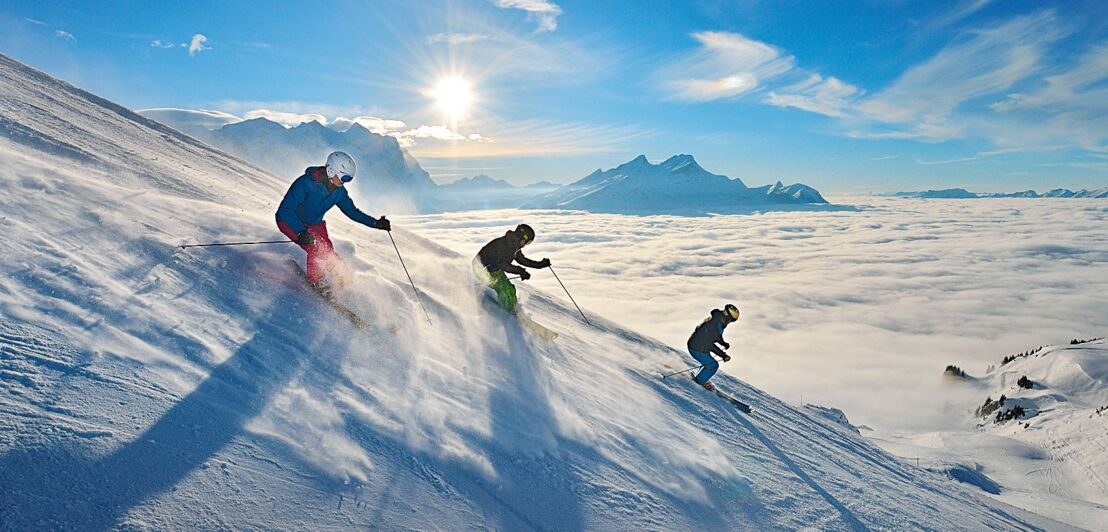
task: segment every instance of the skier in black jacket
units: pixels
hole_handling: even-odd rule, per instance
[[[490,286],[497,294],[498,302],[506,311],[513,312],[517,302],[517,294],[514,286],[507,278],[508,273],[519,275],[522,280],[530,279],[530,273],[522,267],[512,264],[513,261],[530,268],[545,268],[551,265],[550,259],[545,258],[540,261],[534,261],[524,256],[521,249],[535,239],[535,231],[528,225],[520,223],[515,230],[507,231],[504,236],[492,240],[483,247],[473,261],[473,269],[479,279]]]
[[[730,344],[723,339],[724,328],[739,318],[740,312],[734,304],[728,304],[722,309],[713,309],[709,318],[705,320],[694,330],[687,343],[688,350],[694,359],[701,363],[703,367],[693,380],[711,392],[715,386],[708,382],[718,369],[720,363],[712,357],[712,353],[716,354],[726,362],[732,358],[720,347],[721,344],[725,350],[730,348]]]

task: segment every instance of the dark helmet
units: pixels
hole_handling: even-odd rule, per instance
[[[525,224],[519,224],[515,230],[515,234],[520,238],[522,243],[525,244],[529,243],[533,241],[535,237],[535,232],[529,225]]]
[[[725,305],[724,310],[724,314],[733,321],[739,320],[740,313],[739,309],[734,305],[729,303]]]

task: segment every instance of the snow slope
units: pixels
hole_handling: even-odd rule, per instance
[[[943,477],[897,460],[831,419],[791,407],[725,374],[717,382],[755,405],[750,418],[683,379],[660,381],[653,375],[666,364],[685,365],[688,358],[646,337],[593,316],[591,328],[561,299],[523,287],[523,303],[537,320],[563,333],[553,344],[536,340],[513,320],[481,304],[465,258],[398,228],[393,232],[434,320],[425,323],[387,237],[332,215],[329,226],[357,279],[345,300],[377,326],[361,334],[305,290],[283,262],[302,253],[289,245],[176,249],[177,243],[275,238],[272,213],[287,183],[133,113],[0,55],[0,228],[5,236],[0,295],[0,520],[4,529],[343,529],[371,527],[433,529],[798,529],[1065,529],[1057,523],[982,497]]]
[[[522,208],[557,209],[576,209],[594,212],[651,214],[675,213],[735,212],[760,208],[776,204],[826,204],[827,202],[815,189],[799,183],[785,187],[780,181],[771,186],[749,188],[740,180],[708,172],[698,165],[692,155],[674,155],[658,165],[651,164],[643,155],[607,171],[599,169],[584,178],[537,197],[524,204]]]
[[[1108,342],[1102,339],[1074,345],[1050,346],[1028,351],[1005,364],[998,360],[995,368],[982,378],[969,377],[957,385],[977,387],[992,404],[1005,397],[1004,405],[981,415],[965,411],[966,426],[963,430],[912,434],[876,434],[883,447],[904,457],[919,456],[924,460],[920,465],[977,486],[1001,500],[1080,527],[1103,530],[1108,522],[1108,355]],[[1018,407],[1025,412],[1016,418],[997,422],[998,417]],[[1024,376],[1032,382],[1029,389],[1018,384]]]

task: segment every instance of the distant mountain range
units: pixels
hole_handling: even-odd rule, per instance
[[[739,179],[711,173],[699,166],[691,154],[676,155],[657,165],[650,163],[643,155],[609,170],[598,170],[575,182],[534,198],[523,205],[524,208],[575,209],[598,212],[649,214],[658,213],[676,213],[737,212],[777,205],[828,204],[818,191],[804,184],[783,185],[780,181],[773,185],[749,188]]]
[[[447,184],[440,184],[435,191],[438,206],[445,211],[477,210],[515,208],[533,197],[556,190],[560,185],[544,181],[524,186],[515,186],[503,180],[495,179],[483,174],[468,178],[463,178]]]
[[[1108,187],[1092,190],[1083,189],[1076,192],[1068,189],[1057,188],[1045,193],[1040,194],[1033,190],[1011,193],[974,193],[962,188],[954,188],[948,189],[878,194],[882,196],[924,199],[967,199],[990,198],[1108,198]]]
[[[358,174],[352,186],[361,192],[359,206],[369,210],[393,213],[429,212],[438,210],[432,192],[436,186],[417,160],[401,147],[395,138],[374,133],[357,123],[343,132],[327,127],[316,121],[306,122],[290,128],[262,117],[229,124],[212,130],[174,122],[172,115],[155,114],[156,119],[170,121],[169,125],[176,127],[230,154],[257,165],[290,181],[304,172],[305,168],[323,164],[328,153],[337,150],[349,152],[358,162]]]
[[[290,128],[261,117],[208,129],[188,120],[190,116],[167,110],[145,110],[145,115],[164,122],[226,152],[291,180],[309,166],[322,164],[327,152],[345,150],[357,159],[360,171],[352,186],[360,192],[358,204],[368,210],[396,214],[510,208],[578,209],[597,212],[694,214],[712,212],[742,212],[775,206],[828,205],[818,191],[804,184],[774,184],[750,189],[739,179],[710,173],[699,166],[691,155],[677,155],[655,166],[642,155],[607,172],[599,169],[582,179],[564,186],[543,182],[521,187],[482,174],[437,186],[416,159],[391,136],[376,134],[357,123],[343,132],[312,120]]]

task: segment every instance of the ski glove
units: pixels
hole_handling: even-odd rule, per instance
[[[376,228],[382,230],[387,231],[391,231],[391,223],[385,216],[381,216],[376,222]]]
[[[551,266],[551,261],[547,258],[543,258],[540,262],[539,260],[538,268],[547,268]]]
[[[722,357],[722,358],[724,362],[728,362],[731,360],[731,356],[726,354],[725,353]]]
[[[301,245],[308,246],[315,246],[315,238],[307,229],[297,234],[296,242]]]
[[[531,274],[527,271],[525,270],[520,273],[520,279],[525,281],[531,278]]]
[[[720,344],[723,345],[725,349],[730,349],[730,344],[725,341],[721,341]]]

